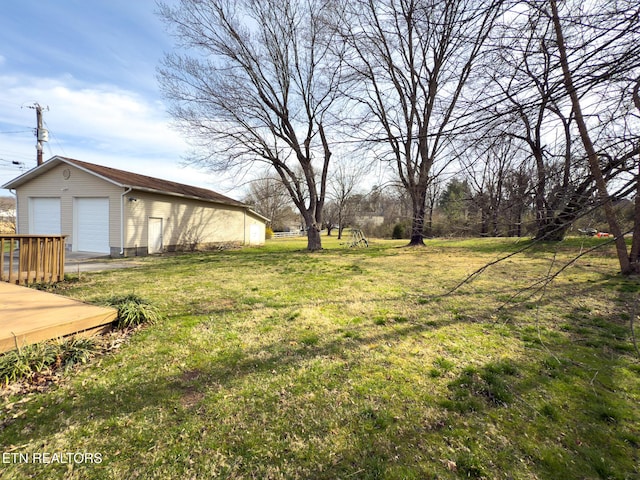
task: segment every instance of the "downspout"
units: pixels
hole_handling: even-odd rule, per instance
[[[244,243],[245,247],[247,245],[246,228],[246,223],[247,211],[245,207],[243,210],[244,215],[243,219],[244,223],[244,230],[243,235],[244,239]],[[249,241],[249,246],[250,244],[250,239]]]
[[[132,187],[128,187],[128,190],[124,191],[121,195],[121,206],[120,204],[121,209],[120,214],[121,222],[120,229],[121,227],[120,238],[121,247],[120,252],[120,256],[124,256],[124,229],[125,225],[124,216],[124,199],[125,195],[132,191]]]

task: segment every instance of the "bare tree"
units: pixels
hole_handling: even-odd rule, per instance
[[[330,111],[336,102],[340,73],[340,60],[332,46],[335,29],[326,27],[336,23],[340,17],[333,0],[209,0],[181,0],[177,5],[160,4],[159,13],[174,34],[181,52],[166,55],[158,74],[162,90],[171,103],[170,111],[179,126],[188,134],[196,149],[194,161],[203,166],[217,170],[247,169],[257,162],[265,162],[276,172],[305,221],[308,232],[308,250],[321,249],[320,230],[332,149],[330,138]]]
[[[552,65],[554,61],[549,44],[549,23],[530,17],[527,26],[529,31],[521,49],[516,50],[518,57],[518,64],[514,65],[514,76],[520,80],[519,88],[527,89],[531,95],[528,99],[524,96],[519,99],[506,88],[505,95],[518,120],[520,134],[512,131],[511,135],[523,141],[529,148],[534,161],[536,176],[534,193],[537,228],[536,238],[548,238],[548,227],[553,217],[554,205],[549,200],[549,187],[552,162],[557,158],[545,138],[549,133],[549,126],[554,120],[548,118],[553,111],[564,128],[566,141],[563,145],[565,152],[565,170],[567,174],[563,176],[564,182],[560,188],[564,191],[568,189],[570,162],[571,137],[569,128],[571,120],[571,112],[568,118],[564,115],[560,106],[556,102],[557,91],[561,86],[561,80],[554,76]],[[553,237],[560,240],[564,234],[563,230]],[[513,43],[509,51],[514,52]]]
[[[520,1],[504,23],[495,29],[491,41],[493,48],[484,72],[491,81],[484,86],[483,113],[477,123],[488,124],[500,135],[506,134],[521,141],[530,151],[535,181],[534,192],[537,229],[535,238],[543,240],[562,240],[566,231],[591,203],[597,188],[594,174],[584,159],[588,157],[587,149],[582,141],[573,101],[566,86],[566,80],[562,67],[556,28],[547,1]],[[620,184],[620,174],[629,169],[629,159],[635,150],[633,129],[629,109],[633,79],[638,78],[639,54],[635,45],[638,40],[638,8],[635,2],[623,0],[602,5],[575,1],[563,2],[562,27],[569,40],[569,46],[565,52],[578,99],[585,113],[583,119],[595,143],[605,183],[614,179]]]
[[[452,160],[447,154],[448,130],[454,127],[458,117],[456,109],[475,62],[483,50],[483,46],[500,10],[501,0],[358,0],[348,2],[350,16],[343,35],[349,48],[349,60],[353,83],[347,92],[364,113],[359,128],[368,134],[367,140],[378,146],[378,154],[394,163],[401,182],[411,198],[413,215],[410,245],[424,245],[423,238],[427,193],[431,180],[434,162]]]
[[[479,235],[484,236],[500,236],[499,226],[505,201],[506,192],[508,185],[508,176],[514,169],[515,160],[518,156],[518,150],[512,137],[504,136],[488,142],[479,143],[473,148],[467,149],[459,157],[465,172],[472,195],[472,201],[478,209],[480,214],[480,228]]]
[[[330,179],[329,195],[334,205],[335,220],[338,226],[338,239],[341,239],[343,230],[350,218],[352,219],[355,209],[354,195],[361,186],[367,172],[367,165],[353,161],[348,163],[343,162],[338,165]]]
[[[604,148],[599,152],[588,124],[590,108],[583,108],[586,99],[585,88],[598,99],[596,113],[604,117],[602,106],[610,102],[602,94],[608,91],[613,83],[620,82],[631,86],[633,104],[640,112],[640,99],[637,94],[640,89],[640,53],[637,48],[637,43],[640,38],[640,7],[637,3],[619,2],[607,8],[590,12],[584,11],[577,17],[571,17],[568,12],[561,16],[556,0],[549,0],[550,16],[553,23],[565,90],[571,101],[581,141],[584,147],[590,173],[595,182],[599,203],[603,206],[610,230],[614,236],[617,254],[622,274],[640,273],[640,238],[634,234],[640,231],[640,207],[636,212],[633,243],[629,254],[622,229],[616,217],[601,159],[609,156]],[[573,36],[574,48],[569,45],[565,31],[568,23],[570,29],[581,34]],[[630,153],[637,153],[640,140],[637,135],[630,141]],[[631,180],[636,194],[640,194],[640,175]],[[607,136],[595,137],[609,147]],[[613,100],[614,107],[622,103],[618,100]],[[616,117],[610,109],[608,115],[612,118]],[[577,51],[582,55],[569,55]]]
[[[559,70],[551,20],[541,13],[532,10],[509,15],[508,20],[497,27],[490,41],[493,47],[490,55],[486,56],[486,61],[482,72],[488,83],[480,83],[478,87],[483,89],[483,106],[479,117],[484,125],[483,134],[497,140],[506,135],[518,141],[529,151],[534,173],[533,197],[535,206],[536,238],[548,240],[561,240],[570,223],[558,225],[557,216],[570,201],[575,174],[578,169],[572,154],[573,135],[571,130],[572,114],[570,103],[564,94],[562,78]]]
[[[290,195],[280,179],[273,176],[266,176],[252,181],[250,185],[249,193],[245,199],[245,203],[252,204],[257,212],[269,219],[268,226],[274,229],[283,226],[285,222],[290,216],[292,204]]]
[[[520,162],[520,164],[511,169],[507,174],[504,180],[504,187],[505,197],[503,201],[505,218],[507,225],[507,236],[521,237],[528,233],[526,217],[530,211],[531,204],[532,178],[533,176],[526,162]]]

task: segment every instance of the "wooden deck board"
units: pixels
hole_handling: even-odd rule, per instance
[[[90,305],[61,296],[24,287],[0,282],[0,352],[5,352],[16,348],[16,342],[19,347],[27,344],[60,337],[87,330],[94,329],[107,325],[114,321],[118,312],[113,308]]]

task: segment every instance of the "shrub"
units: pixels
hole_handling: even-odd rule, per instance
[[[404,229],[403,225],[399,224],[396,224],[393,229],[392,234],[392,239],[400,239],[404,238]]]
[[[145,300],[134,294],[127,294],[129,295],[111,297],[106,304],[117,308],[118,313],[115,323],[117,328],[129,328],[137,326],[144,323],[154,323],[159,320],[160,316],[156,307],[150,304]]]
[[[274,233],[272,228],[270,227],[266,227],[265,232],[265,238],[268,239],[272,239],[273,237],[273,233]]]

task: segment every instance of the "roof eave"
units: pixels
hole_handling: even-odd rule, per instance
[[[245,206],[246,211],[251,214],[266,222],[270,222],[270,219],[260,214],[254,210],[247,206]]]
[[[247,208],[247,206],[240,202],[225,202],[221,200],[210,199],[202,197],[191,195],[187,195],[176,192],[172,192],[134,185],[122,185],[123,188],[130,188],[133,190],[140,191],[162,195],[178,197],[188,199],[201,201],[240,208]]]
[[[5,189],[14,189],[45,172],[53,168],[61,162],[79,169],[84,172],[100,178],[105,181],[117,186],[121,187],[125,186],[117,182],[77,164],[71,159],[57,155],[56,155],[41,164],[8,182],[1,187]]]

